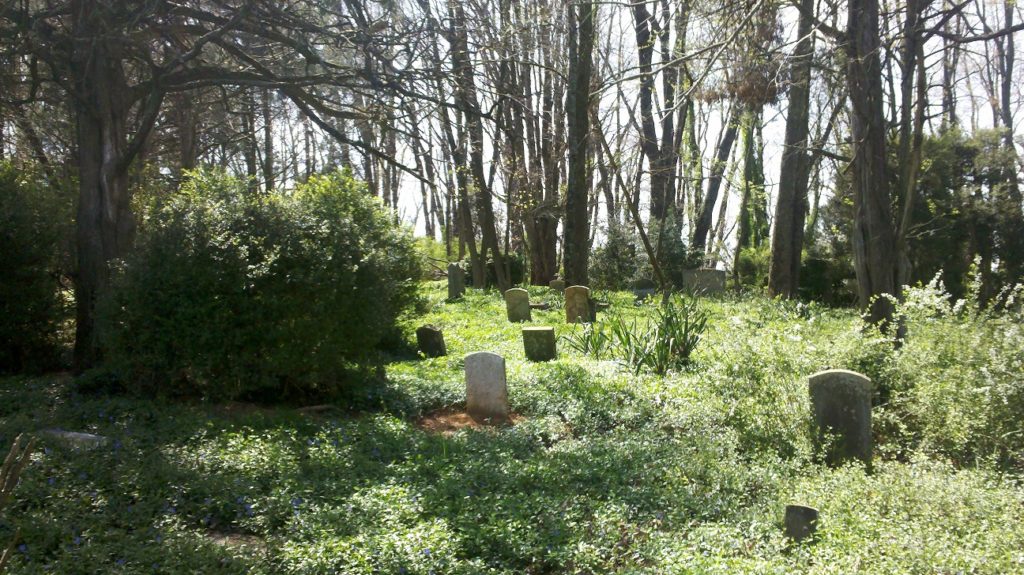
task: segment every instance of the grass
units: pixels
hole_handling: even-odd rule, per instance
[[[1019,520],[1024,498],[1016,468],[948,456],[929,441],[924,421],[936,395],[897,384],[908,373],[926,372],[940,390],[952,385],[943,374],[960,377],[987,366],[974,355],[959,363],[941,348],[950,326],[913,319],[910,333],[919,335],[897,353],[861,330],[854,312],[777,303],[754,297],[704,301],[710,323],[690,366],[664,377],[579,353],[560,340],[558,360],[542,364],[526,362],[519,329],[504,320],[504,304],[498,294],[470,292],[461,302],[445,303],[442,283],[424,285],[432,309],[406,329],[428,322],[443,328],[450,356],[433,359],[390,359],[385,384],[360,393],[357,410],[305,413],[293,408],[169,403],[146,399],[79,394],[67,376],[0,379],[0,450],[5,451],[18,433],[56,427],[108,436],[112,442],[94,449],[68,447],[44,437],[7,513],[0,517],[0,543],[20,528],[23,542],[11,566],[12,573],[653,573],[1024,573],[1024,528]],[[876,411],[879,459],[871,476],[856,466],[828,470],[812,461],[807,423],[806,375],[830,367],[862,370],[891,392]],[[524,418],[511,428],[430,433],[416,423],[422,416],[461,405],[464,394],[461,357],[482,349],[506,356],[512,409]],[[792,501],[820,508],[822,521],[816,542],[794,546],[782,537],[781,512]],[[531,299],[556,303],[550,311],[533,310],[534,325],[553,325],[560,337],[570,334],[555,292],[530,287]],[[631,294],[601,294],[622,317],[646,322],[655,308],[634,305]],[[919,357],[935,349],[936,362]]]

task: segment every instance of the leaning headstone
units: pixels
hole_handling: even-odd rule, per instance
[[[524,327],[522,331],[525,353],[527,358],[532,361],[547,361],[555,359],[556,355],[556,343],[554,327]]]
[[[785,510],[784,523],[784,530],[786,536],[798,543],[814,535],[817,529],[819,514],[818,510],[814,508],[800,505],[787,505]]]
[[[416,330],[417,343],[419,351],[427,357],[441,357],[447,355],[446,345],[444,340],[443,333],[440,329],[432,325],[424,325]]]
[[[467,410],[471,418],[481,424],[501,424],[509,421],[509,409],[504,358],[499,355],[488,352],[477,352],[465,356],[465,370]]]
[[[453,300],[461,298],[465,291],[465,275],[464,271],[460,265],[456,263],[450,263],[447,268],[448,290],[448,299]]]
[[[528,291],[521,288],[512,288],[505,291],[504,296],[506,304],[508,321],[512,322],[523,322],[532,320]]]
[[[827,446],[824,453],[826,462],[831,465],[838,465],[850,460],[859,460],[869,465],[872,457],[871,406],[872,382],[865,376],[848,370],[826,370],[809,377],[809,391],[812,407],[818,447]]]
[[[593,315],[590,296],[590,288],[583,286],[572,286],[565,289],[565,301],[566,323],[588,323],[593,321]]]
[[[683,289],[692,293],[699,293],[709,295],[720,294],[725,291],[726,283],[726,274],[725,270],[709,269],[683,270]]]
[[[566,288],[566,282],[561,279],[556,279],[549,282],[549,287],[560,292],[564,292]]]

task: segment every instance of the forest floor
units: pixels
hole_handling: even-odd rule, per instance
[[[441,358],[393,357],[386,361],[384,379],[353,392],[355,407],[271,407],[240,403],[216,405],[82,393],[68,375],[0,378],[0,453],[22,432],[58,429],[102,435],[107,444],[74,447],[45,435],[0,525],[0,548],[21,531],[11,573],[461,573],[1024,573],[1024,489],[1020,484],[1019,453],[981,451],[1000,433],[976,380],[1012,363],[1003,380],[1020,382],[1021,339],[1012,322],[990,328],[953,314],[922,313],[908,319],[910,337],[901,350],[862,331],[856,312],[777,302],[753,296],[703,300],[711,319],[691,366],[665,376],[633,371],[615,359],[583,356],[560,339],[559,359],[543,364],[525,360],[519,325],[506,322],[504,304],[497,292],[472,292],[459,302],[445,303],[440,281],[424,285],[431,311],[407,324],[407,334],[424,322],[443,328],[450,355]],[[806,376],[832,367],[869,374],[879,387],[875,417],[876,456],[872,473],[855,463],[835,470],[814,462],[810,442]],[[493,351],[506,357],[514,426],[482,428],[464,416],[463,356],[474,351]],[[821,524],[815,540],[795,545],[783,536],[780,519],[788,502],[818,507]],[[571,336],[557,292],[530,287],[532,300],[554,304],[550,311],[533,311],[533,325],[552,325],[560,336]],[[607,313],[647,319],[655,307],[635,304],[629,293],[596,294],[613,304]]]

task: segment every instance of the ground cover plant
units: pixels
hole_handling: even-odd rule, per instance
[[[442,282],[422,285],[430,310],[404,325],[408,339],[419,323],[437,324],[446,334],[448,357],[383,356],[384,372],[367,380],[350,408],[299,409],[242,403],[169,402],[137,397],[84,393],[67,375],[0,379],[0,451],[5,452],[20,432],[59,428],[103,435],[106,445],[73,447],[43,435],[10,505],[0,516],[0,544],[21,533],[8,569],[13,573],[503,573],[1011,573],[1024,571],[1024,528],[1019,521],[1024,495],[1019,482],[1021,445],[1012,430],[1024,349],[1015,312],[992,314],[950,306],[937,286],[912,293],[905,310],[911,336],[897,352],[885,339],[864,330],[857,313],[746,296],[699,301],[708,323],[687,364],[674,365],[663,377],[647,369],[636,371],[612,355],[592,356],[565,343],[576,327],[565,324],[558,293],[531,286],[531,300],[552,302],[550,310],[534,310],[533,325],[553,325],[561,337],[558,360],[541,364],[525,361],[519,325],[508,323],[500,294],[471,290],[460,301],[448,302]],[[878,386],[875,411],[878,454],[873,475],[854,465],[832,470],[813,462],[805,376],[825,368],[848,368],[868,374]],[[455,426],[443,430],[425,425],[463,408],[462,356],[481,349],[502,354],[507,362],[514,426],[495,429]],[[795,545],[781,535],[782,509],[792,501],[820,508],[822,523],[815,542]],[[658,305],[635,305],[631,293],[600,293],[622,321],[648,321],[658,313]]]

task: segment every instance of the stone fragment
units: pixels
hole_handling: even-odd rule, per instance
[[[432,325],[424,325],[416,330],[417,343],[419,351],[427,357],[441,357],[447,355],[446,346],[442,330]]]
[[[522,331],[525,353],[527,358],[532,361],[549,361],[556,358],[556,341],[554,327],[524,327]]]
[[[845,370],[826,370],[809,377],[809,389],[818,449],[824,451],[824,460],[831,465],[838,465],[851,460],[859,460],[870,466],[872,455],[871,406],[872,382],[865,375]]]
[[[531,310],[528,291],[521,288],[513,288],[505,291],[504,296],[507,312],[507,317],[510,322],[519,322],[532,321]]]
[[[507,423],[510,419],[505,367],[505,360],[499,355],[488,352],[477,352],[465,356],[466,401],[468,414],[478,423],[497,425]]]

